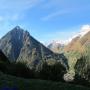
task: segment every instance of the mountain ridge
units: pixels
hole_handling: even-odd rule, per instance
[[[24,31],[23,29],[18,26],[17,26],[14,28],[3,37],[0,40],[0,48],[5,54],[7,56],[11,62],[23,62],[28,63],[26,64],[32,68],[33,66],[38,67],[36,66],[41,66],[39,65],[46,61],[50,63],[53,62],[54,62],[54,63],[58,61],[59,60],[65,67],[67,61],[65,62],[64,62],[66,58],[65,57],[64,55],[56,54],[54,53],[38,41],[30,35],[28,31]]]

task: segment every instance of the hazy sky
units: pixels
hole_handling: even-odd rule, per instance
[[[16,26],[19,25],[26,30],[28,30],[31,34],[33,36],[39,40],[40,41],[45,42],[56,39],[59,40],[64,40],[68,38],[76,32],[78,32],[81,26],[86,24],[90,24],[90,0],[0,0],[0,37],[1,37],[6,33]]]

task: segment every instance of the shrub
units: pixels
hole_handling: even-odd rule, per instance
[[[63,76],[66,71],[65,67],[59,63],[57,63],[53,65],[49,65],[46,63],[44,63],[42,67],[42,70],[40,72],[40,77],[41,79],[50,80],[58,81],[63,80]]]

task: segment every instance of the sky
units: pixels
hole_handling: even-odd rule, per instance
[[[73,36],[74,33],[79,32],[81,27],[84,25],[90,25],[90,0],[0,0],[0,37],[1,37],[16,26],[18,26],[17,25],[26,30],[30,32],[30,34],[38,40],[45,44],[46,43],[51,41],[52,40],[65,40],[72,36]]]

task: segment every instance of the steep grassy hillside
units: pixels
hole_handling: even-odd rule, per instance
[[[89,57],[90,55],[89,56],[90,52],[87,50],[90,50],[90,30],[89,32],[85,34],[85,35],[81,37],[79,36],[75,38],[66,46],[64,50],[65,50],[65,54],[68,60],[69,68],[68,74],[69,72],[72,76],[73,73],[75,76],[75,72],[76,70],[76,73],[80,74],[78,73],[82,74],[80,76],[86,77],[88,75],[85,76],[84,74],[84,76],[83,75],[88,69],[90,64],[89,60],[90,61]],[[82,60],[82,56],[88,57],[87,58],[83,58]],[[76,64],[77,62],[77,66]]]
[[[83,53],[82,57],[78,60],[75,66],[75,69],[76,75],[80,76],[81,78],[85,78],[84,79],[89,81],[90,83],[90,46],[87,46],[86,52],[84,53]]]

